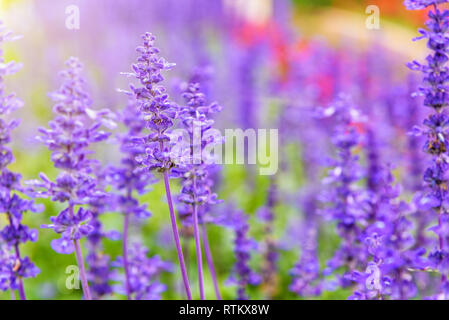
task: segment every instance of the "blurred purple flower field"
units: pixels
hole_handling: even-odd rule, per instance
[[[0,0],[0,299],[72,299],[99,300],[218,299],[258,300],[335,299],[376,300],[449,299],[449,115],[446,110],[449,104],[449,14],[447,0],[353,1],[316,2],[280,0],[70,0]]]

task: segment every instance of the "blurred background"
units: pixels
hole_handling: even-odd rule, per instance
[[[13,146],[16,158],[13,169],[22,173],[25,180],[36,178],[40,171],[55,176],[48,151],[34,140],[38,127],[45,126],[52,117],[52,103],[46,94],[57,89],[60,82],[58,75],[68,57],[77,55],[84,64],[88,86],[96,108],[122,109],[126,104],[126,96],[117,92],[117,88],[128,89],[128,79],[119,72],[128,72],[136,56],[135,47],[140,45],[140,35],[149,30],[157,37],[156,43],[167,60],[177,64],[176,68],[167,74],[167,85],[173,100],[180,102],[179,84],[195,76],[200,77],[209,99],[218,101],[224,108],[216,123],[219,128],[280,128],[282,145],[281,168],[276,176],[279,198],[275,208],[276,216],[273,234],[281,249],[275,289],[253,288],[250,296],[255,299],[268,297],[265,290],[271,290],[269,297],[277,299],[294,299],[301,298],[287,288],[291,280],[289,272],[301,254],[301,231],[304,214],[298,200],[308,182],[305,162],[308,138],[301,129],[305,127],[304,118],[296,112],[302,108],[327,105],[341,92],[347,92],[374,118],[378,118],[390,125],[385,127],[383,142],[388,143],[392,140],[397,150],[404,150],[406,143],[397,133],[407,131],[397,116],[403,111],[403,102],[410,90],[405,64],[413,57],[418,58],[425,54],[423,44],[410,42],[425,19],[425,12],[406,12],[401,0],[115,0],[0,0],[0,18],[8,28],[23,36],[22,40],[5,44],[6,60],[21,61],[25,65],[18,74],[8,78],[7,87],[25,101],[25,106],[16,113],[22,124],[14,133]],[[40,276],[24,281],[30,299],[80,299],[81,290],[67,290],[65,268],[75,263],[72,255],[64,256],[54,252],[48,243],[57,236],[50,230],[39,229],[39,242],[25,244],[25,251],[41,270]],[[218,191],[220,197],[242,209],[251,216],[251,235],[263,243],[264,226],[257,217],[257,212],[266,205],[267,192],[273,178],[257,175],[251,166],[225,165],[220,175]],[[153,191],[144,197],[153,213],[151,218],[137,226],[135,236],[143,239],[152,254],[158,254],[168,261],[176,261],[168,227],[168,215],[161,185],[155,185]],[[233,299],[236,288],[226,284],[234,260],[232,252],[232,233],[212,225],[210,239],[224,297]],[[43,214],[27,214],[25,222],[36,229],[62,208],[41,200],[48,208]],[[165,274],[163,280],[169,287],[162,297],[169,299],[182,297],[180,281],[176,274]],[[320,237],[323,262],[337,244],[334,234],[324,231]],[[119,157],[115,148],[105,144],[97,149],[97,155],[104,163],[118,161]],[[365,11],[368,5],[379,6],[380,28],[373,31],[365,26],[370,13]],[[121,230],[121,216],[115,212],[102,216],[107,229]],[[186,248],[191,280],[195,281],[195,262],[193,240]],[[79,8],[79,29],[67,27],[70,6]],[[105,251],[113,257],[121,254],[121,243],[105,240]],[[322,298],[345,298],[346,292],[323,292]],[[389,149],[383,155],[387,160],[402,164],[394,152]],[[253,257],[252,265],[259,270],[263,259],[261,254]],[[213,296],[213,287],[208,279],[206,295]],[[316,146],[319,151],[327,148],[326,143]],[[9,300],[9,293],[4,293],[0,298]]]

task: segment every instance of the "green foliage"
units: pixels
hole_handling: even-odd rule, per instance
[[[293,3],[299,7],[309,7],[307,8],[314,7],[320,7],[327,6],[331,4],[332,4],[332,0],[293,0]]]

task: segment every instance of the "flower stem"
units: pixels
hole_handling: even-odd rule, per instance
[[[197,261],[198,276],[200,295],[201,300],[205,300],[203,277],[202,253],[200,236],[199,232],[198,211],[197,205],[194,202],[193,207],[193,221],[194,235],[196,251]]]
[[[22,277],[18,277],[18,289],[20,300],[26,300],[26,297],[24,288],[23,281]],[[21,258],[20,251],[18,244],[16,243],[14,247],[15,247],[16,258],[19,262],[19,263],[21,262]]]
[[[24,287],[23,286],[23,281],[22,277],[18,277],[19,285],[18,283],[19,289],[19,294],[20,300],[26,300],[25,291]],[[19,263],[19,268],[22,261],[22,257],[20,255],[19,243],[15,243],[17,244],[14,244],[14,250],[16,254],[16,259]],[[12,220],[11,213],[7,212],[9,224],[13,227],[14,227],[13,221]],[[15,293],[14,295],[14,300],[15,298]]]
[[[84,297],[87,300],[92,300],[91,294],[90,291],[88,284],[85,268],[84,264],[84,260],[82,254],[80,242],[80,239],[79,239],[74,240],[76,258],[78,266],[80,271],[80,275]]]
[[[222,299],[219,288],[215,269],[211,252],[210,248],[207,233],[206,226],[204,223],[201,225],[202,231],[202,240],[205,252],[207,264],[213,281],[216,296],[217,300],[222,300]]]
[[[18,289],[20,300],[26,300],[26,297],[23,283],[23,279],[20,277],[18,277]],[[19,268],[20,267],[21,260],[22,261],[20,252],[19,245],[18,243],[15,243],[14,247],[16,258],[19,264]],[[14,227],[13,221],[10,212],[7,212],[8,220],[11,226]]]
[[[23,280],[21,277],[19,277],[18,282],[18,288],[20,300],[26,300],[26,297],[24,289]]]
[[[166,170],[164,173],[164,181],[167,200],[169,208],[172,228],[176,248],[181,271],[186,292],[187,298],[190,300],[192,300],[191,292],[188,278],[182,250],[180,242],[178,229],[177,225],[176,218],[174,211],[170,188],[168,173]]]
[[[440,232],[439,233],[439,247],[442,252],[444,251],[444,239],[442,235],[441,234],[441,229],[443,228],[442,215],[441,208],[439,211],[438,224]],[[444,285],[445,284],[447,280],[447,277],[443,272],[441,276],[442,285]]]
[[[127,298],[129,300],[131,300],[131,293],[129,277],[129,273],[128,252],[128,240],[129,218],[129,214],[125,213],[124,217],[123,238],[123,260],[125,275],[125,282]]]

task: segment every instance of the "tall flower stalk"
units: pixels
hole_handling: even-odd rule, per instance
[[[258,243],[248,235],[249,229],[248,216],[239,210],[231,213],[227,220],[229,220],[223,223],[233,229],[235,234],[234,243],[234,250],[236,259],[230,280],[237,284],[237,300],[248,300],[247,287],[250,285],[258,285],[261,281],[261,276],[252,270],[249,264],[251,257],[251,252],[257,249]]]
[[[410,69],[420,71],[423,75],[422,84],[419,89],[419,93],[424,96],[424,105],[434,110],[424,121],[424,127],[415,129],[417,135],[425,134],[426,140],[424,150],[432,157],[432,165],[425,170],[424,181],[426,185],[426,192],[421,201],[426,203],[428,208],[433,208],[437,215],[438,224],[432,229],[438,236],[437,248],[430,253],[429,257],[434,267],[441,272],[441,294],[444,299],[449,298],[449,285],[448,281],[449,267],[449,255],[448,240],[449,236],[448,219],[448,202],[449,198],[448,187],[449,161],[448,157],[449,139],[449,116],[447,110],[449,103],[448,87],[449,79],[448,57],[449,45],[449,10],[439,8],[440,4],[447,3],[447,0],[407,0],[403,3],[410,10],[419,10],[429,8],[428,19],[426,23],[426,29],[420,29],[421,36],[414,40],[427,39],[427,46],[432,52],[426,57],[426,63],[422,64],[416,61],[409,63]]]
[[[121,120],[127,129],[127,133],[117,136],[120,143],[120,150],[123,155],[120,166],[111,167],[108,171],[107,178],[112,185],[119,191],[119,194],[115,194],[113,203],[115,208],[123,213],[123,237],[122,241],[123,249],[122,263],[123,261],[125,290],[128,299],[132,299],[132,288],[130,278],[130,266],[128,256],[130,222],[134,218],[142,219],[147,218],[152,214],[147,210],[146,205],[140,205],[138,198],[134,196],[134,192],[140,195],[147,191],[147,186],[155,181],[151,172],[140,167],[136,158],[146,151],[143,145],[134,143],[140,138],[145,127],[145,121],[143,115],[140,111],[135,100],[130,100],[121,115]]]
[[[162,292],[166,291],[166,286],[160,282],[159,277],[162,272],[171,272],[173,268],[172,264],[161,259],[160,257],[156,255],[149,258],[148,255],[148,249],[139,242],[135,242],[130,245],[127,254],[128,272],[127,277],[126,292],[136,300],[160,300]],[[123,257],[119,257],[114,264],[118,267],[123,267]]]
[[[37,211],[38,207],[35,207],[32,201],[23,199],[18,193],[22,193],[25,191],[20,182],[22,175],[9,171],[8,166],[15,160],[11,149],[7,146],[11,141],[11,131],[20,124],[18,120],[7,121],[6,117],[16,109],[23,106],[23,102],[16,97],[14,93],[6,94],[5,83],[5,76],[14,74],[21,68],[21,64],[16,63],[12,61],[6,63],[3,57],[3,48],[0,47],[0,212],[6,214],[7,225],[2,229],[0,229],[0,290],[10,290],[15,297],[14,290],[18,290],[20,299],[25,301],[26,297],[23,281],[24,278],[35,277],[40,271],[31,261],[28,257],[23,257],[20,249],[20,245],[28,241],[37,242],[38,233],[37,230],[29,228],[22,223],[23,214],[28,211]],[[5,28],[0,20],[0,46],[4,42],[13,41],[18,38]]]
[[[337,233],[342,239],[340,246],[337,250],[332,259],[328,261],[328,267],[323,274],[328,275],[339,269],[344,273],[339,280],[342,287],[352,286],[351,275],[365,260],[363,247],[360,241],[360,235],[363,229],[362,225],[366,215],[360,205],[361,191],[356,185],[363,176],[356,150],[361,141],[362,137],[356,126],[362,119],[359,111],[352,106],[348,97],[341,96],[336,102],[322,112],[324,117],[332,117],[335,122],[335,128],[332,139],[337,155],[334,159],[329,160],[331,168],[323,182],[331,187],[323,197],[324,202],[328,204],[325,213],[337,223]]]
[[[53,110],[55,118],[49,122],[49,129],[41,128],[38,139],[46,145],[52,152],[51,159],[56,167],[60,171],[55,181],[51,181],[44,173],[40,173],[40,180],[29,181],[35,192],[35,196],[42,197],[49,197],[56,202],[64,203],[68,206],[56,216],[50,218],[51,224],[41,226],[45,228],[50,228],[62,236],[58,239],[52,240],[51,245],[56,252],[63,254],[70,254],[74,251],[79,270],[85,300],[91,300],[92,296],[88,283],[81,245],[81,239],[91,233],[95,228],[91,223],[93,215],[87,206],[105,194],[99,185],[93,170],[99,163],[88,156],[93,152],[89,149],[90,144],[106,140],[110,134],[100,129],[102,125],[115,125],[111,121],[111,113],[107,110],[96,111],[90,108],[92,102],[84,87],[85,81],[82,76],[82,65],[77,58],[71,57],[66,63],[67,69],[61,72],[62,84],[58,91],[49,95],[55,103]]]
[[[292,276],[292,281],[289,287],[290,291],[294,292],[299,295],[304,297],[315,296],[319,296],[322,291],[320,263],[317,251],[318,247],[318,236],[319,230],[316,215],[318,203],[316,196],[316,191],[312,189],[301,200],[301,204],[304,214],[304,219],[300,231],[298,235],[301,243],[301,252],[299,260],[290,271],[290,275]]]
[[[159,49],[154,46],[155,37],[150,33],[146,33],[142,36],[143,44],[136,49],[139,54],[137,61],[132,67],[134,72],[127,74],[137,79],[141,86],[137,87],[131,84],[129,95],[133,96],[136,100],[141,112],[145,115],[145,120],[150,134],[140,141],[145,146],[145,154],[138,157],[138,162],[150,170],[156,170],[163,174],[166,196],[168,204],[171,222],[172,230],[185,289],[188,299],[192,298],[184,257],[180,241],[179,234],[170,186],[170,171],[175,165],[170,158],[170,153],[172,146],[169,136],[170,130],[174,125],[173,121],[176,119],[178,109],[176,105],[170,101],[166,90],[161,84],[164,79],[161,72],[172,68],[174,64],[169,63],[163,58],[159,56]]]
[[[272,299],[276,292],[277,286],[277,278],[279,251],[278,243],[274,238],[273,232],[275,217],[275,208],[277,201],[277,182],[273,176],[270,180],[270,185],[267,192],[267,200],[266,205],[259,210],[258,217],[264,224],[264,232],[265,236],[263,246],[264,264],[262,268],[262,279],[264,288],[269,299]]]
[[[105,296],[113,293],[113,288],[111,282],[115,277],[115,272],[112,268],[110,256],[104,253],[103,239],[120,240],[120,234],[115,230],[105,231],[102,223],[100,220],[100,216],[108,211],[111,207],[112,194],[106,193],[93,199],[89,204],[89,208],[92,214],[92,218],[90,223],[93,227],[93,231],[87,236],[86,246],[88,250],[86,257],[86,261],[88,265],[87,272],[87,278],[90,284],[93,299],[99,299]],[[104,190],[106,186],[107,179],[106,170],[99,165],[95,170],[98,183],[98,187]]]
[[[408,205],[398,199],[400,188],[394,184],[393,174],[385,168],[378,167],[375,174],[377,183],[375,194],[370,188],[366,198],[367,218],[368,224],[361,236],[368,256],[364,272],[354,271],[352,276],[359,284],[350,299],[385,299],[389,297],[402,300],[414,297],[417,293],[417,289],[412,280],[413,278],[410,269],[415,267],[420,260],[420,251],[413,251],[414,240],[411,234],[412,224],[407,218]]]
[[[181,108],[179,116],[188,134],[188,143],[186,147],[186,154],[180,153],[183,156],[187,155],[187,162],[179,168],[182,173],[182,190],[178,200],[185,204],[180,211],[180,215],[190,220],[193,225],[197,262],[200,295],[201,299],[205,299],[202,259],[202,255],[200,231],[200,225],[206,222],[204,216],[206,212],[205,207],[212,205],[217,203],[217,196],[211,189],[213,183],[209,176],[209,171],[214,162],[212,156],[205,151],[210,150],[214,145],[222,143],[222,138],[211,133],[212,126],[214,122],[211,118],[212,114],[221,110],[221,107],[214,103],[207,105],[204,94],[200,91],[199,84],[195,83],[189,83],[183,95],[188,105]],[[215,277],[215,272],[211,272],[212,276]],[[213,279],[215,284],[217,280]]]

